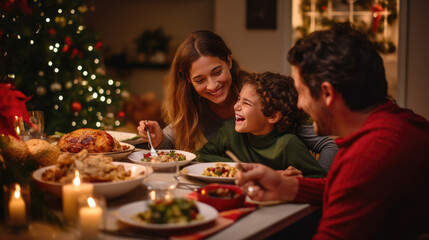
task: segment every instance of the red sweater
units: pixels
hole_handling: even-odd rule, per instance
[[[429,146],[429,124],[427,120],[409,110],[402,109],[393,103],[389,102],[374,110],[368,117],[361,129],[349,136],[335,140],[340,148],[326,178],[317,179],[305,178],[299,178],[299,190],[294,202],[305,202],[321,206],[323,197],[323,213],[315,239],[414,239],[422,233],[429,233],[429,153],[425,151]]]

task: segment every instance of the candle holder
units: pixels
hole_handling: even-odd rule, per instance
[[[147,187],[148,195],[148,200],[150,201],[154,201],[166,199],[173,199],[175,194],[175,185],[170,182],[164,181],[146,181],[145,183]]]
[[[16,230],[24,229],[28,229],[29,216],[30,210],[30,187],[27,185],[21,185],[17,183],[12,184],[3,186],[4,193],[5,213],[5,217],[6,225],[10,228]]]
[[[78,218],[79,238],[82,240],[88,240],[99,239],[99,229],[104,229],[106,225],[106,219],[105,215],[107,214],[105,197],[103,196],[91,194],[86,194],[78,198],[79,205],[78,212]]]

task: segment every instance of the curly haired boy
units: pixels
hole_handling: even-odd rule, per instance
[[[277,170],[284,170],[291,166],[302,171],[303,177],[324,177],[326,172],[313,157],[307,148],[295,134],[298,126],[307,116],[297,108],[297,92],[291,77],[269,72],[250,74],[246,77],[237,102],[234,107],[235,118],[224,122],[223,126],[219,129],[215,138],[204,145],[197,153],[197,161],[210,162],[223,162],[232,160],[223,155],[227,149],[233,151],[241,161],[246,162],[261,163]]]

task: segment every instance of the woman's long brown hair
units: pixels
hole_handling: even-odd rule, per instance
[[[193,86],[190,79],[190,71],[192,64],[202,56],[208,56],[217,57],[228,63],[228,57],[232,53],[220,36],[210,31],[197,31],[190,34],[179,47],[173,60],[170,72],[168,83],[164,93],[165,99],[163,107],[163,117],[167,124],[172,124],[174,134],[175,148],[177,149],[194,152],[202,147],[206,141],[199,123],[199,116],[203,106],[202,102],[207,100],[198,95]],[[230,71],[232,78],[231,88],[228,94],[232,94],[232,99],[236,99],[241,86],[242,76],[245,72],[241,71],[236,61],[232,58],[232,66]]]

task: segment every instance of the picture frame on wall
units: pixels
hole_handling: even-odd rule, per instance
[[[277,27],[277,0],[246,0],[246,29],[262,29],[275,30]]]

